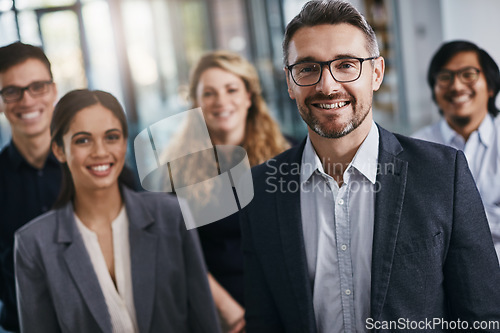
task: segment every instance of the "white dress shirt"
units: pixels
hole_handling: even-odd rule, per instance
[[[323,166],[308,136],[302,157],[300,178],[301,186],[301,211],[308,270],[313,292],[313,303],[318,333],[353,332],[366,332],[365,321],[370,314],[371,268],[374,219],[375,194],[377,190],[376,180],[378,156],[379,134],[377,126],[372,122],[371,130],[351,162],[343,173],[343,183],[340,188],[335,180],[324,171]]]
[[[447,145],[463,151],[467,159],[471,171],[481,196],[485,209],[497,254],[500,261],[500,122],[499,117],[493,118],[489,113],[482,122],[476,131],[472,132],[467,141],[460,135],[453,130],[444,119],[434,124],[428,126],[420,130],[413,135],[416,138]]]
[[[116,284],[116,288],[110,275],[103,255],[98,240],[96,233],[87,228],[75,214],[75,220],[82,237],[96,274],[107,305],[114,333],[136,333],[138,331],[133,294],[129,239],[129,223],[124,205],[118,216],[112,223],[114,262]]]

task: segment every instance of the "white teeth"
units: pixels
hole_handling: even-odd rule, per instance
[[[100,165],[91,167],[91,168],[93,171],[102,172],[108,170],[110,167],[110,165],[108,164],[104,165]]]
[[[226,118],[229,117],[231,113],[228,110],[227,112],[223,112],[216,114],[216,117],[222,118]]]
[[[320,108],[329,109],[340,108],[348,104],[346,103],[348,102],[337,102],[339,103],[325,104],[322,103],[320,104],[319,105]]]
[[[40,112],[38,111],[32,111],[34,112],[25,113],[21,114],[21,118],[24,119],[33,119],[39,116],[40,114]]]
[[[461,95],[451,98],[451,99],[453,103],[462,103],[467,102],[470,98],[470,96],[468,95]]]

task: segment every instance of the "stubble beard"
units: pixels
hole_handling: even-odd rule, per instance
[[[336,115],[330,115],[323,123],[318,119],[307,105],[309,104],[307,100],[302,104],[297,103],[300,115],[309,128],[322,137],[331,139],[335,139],[343,137],[349,134],[361,125],[368,115],[371,105],[364,105],[362,104],[358,105],[355,98],[351,96],[350,102],[353,112],[351,119],[341,128],[336,128],[333,126],[326,126],[329,124],[333,124],[335,121]]]
[[[450,121],[456,126],[460,128],[463,128],[470,124],[472,120],[472,116],[471,115],[461,116],[453,114],[452,113],[449,117],[449,121]],[[447,102],[452,103],[452,98],[458,95],[464,94],[468,94],[470,99],[472,100],[477,97],[476,96],[476,91],[470,88],[469,89],[458,91],[454,90],[446,94],[444,97]],[[444,113],[441,109],[440,111],[444,114]]]
[[[458,127],[463,128],[467,126],[471,122],[472,118],[471,116],[451,116],[450,118],[453,123]]]

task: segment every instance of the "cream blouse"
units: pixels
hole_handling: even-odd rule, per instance
[[[133,296],[130,253],[128,221],[125,206],[123,206],[119,214],[112,223],[114,262],[115,269],[116,287],[110,275],[103,255],[98,240],[97,234],[85,226],[75,213],[76,224],[82,236],[85,246],[90,258],[103,293],[110,317],[113,333],[137,333],[138,329]]]

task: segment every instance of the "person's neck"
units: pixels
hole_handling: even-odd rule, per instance
[[[115,185],[109,188],[91,191],[86,191],[83,189],[75,190],[74,207],[75,213],[84,224],[90,229],[97,232],[100,228],[106,228],[110,227],[112,222],[118,215],[122,207],[123,203],[118,184],[117,182]]]
[[[243,127],[239,129],[229,132],[212,132],[210,133],[212,141],[214,145],[236,145],[234,146],[240,145],[243,143],[245,134],[245,128]]]
[[[15,145],[19,152],[28,163],[34,167],[38,169],[42,169],[45,163],[50,151],[50,142],[51,140],[49,130],[39,135],[31,137],[20,135],[13,131],[12,135],[12,139]]]
[[[354,157],[357,151],[369,133],[372,125],[372,117],[370,113],[366,118],[357,128],[347,135],[340,138],[332,139],[326,138],[319,135],[310,129],[308,129],[311,142],[323,166],[325,172],[336,180],[339,186],[341,186],[343,182],[343,174],[347,167]]]
[[[472,116],[467,124],[461,124],[457,122],[452,118],[447,118],[445,119],[450,127],[461,136],[464,138],[466,143],[472,133],[477,130],[485,118],[488,114],[487,110],[486,112],[480,115],[476,116],[477,117]]]

